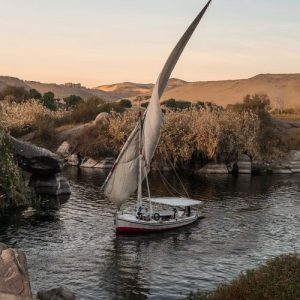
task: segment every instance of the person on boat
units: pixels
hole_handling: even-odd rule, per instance
[[[146,221],[150,221],[151,217],[151,213],[149,212],[148,208],[145,208],[145,212],[143,216],[143,219]]]
[[[173,216],[175,220],[177,217],[177,209],[176,206],[173,210]]]
[[[191,208],[192,207],[188,206],[186,208],[186,215],[188,218],[191,214]]]
[[[139,206],[136,213],[136,217],[139,219],[141,219],[142,213],[142,206]]]

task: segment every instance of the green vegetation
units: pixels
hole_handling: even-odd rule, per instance
[[[57,103],[56,105],[55,100],[54,96],[55,97],[54,93],[53,93],[49,91],[50,92],[44,93],[44,94],[41,99],[42,104],[47,108],[53,111],[57,110]]]
[[[7,137],[7,133],[2,124],[0,124],[0,209],[5,208],[11,206],[20,206],[24,205],[28,202],[28,198],[24,182],[22,178],[21,173],[17,165],[14,160],[13,156],[10,150],[9,142]]]
[[[124,108],[131,108],[132,106],[132,104],[130,100],[126,99],[123,99],[119,101],[119,105]]]
[[[66,109],[72,109],[76,107],[81,103],[83,102],[83,99],[79,96],[74,95],[70,95],[70,96],[64,98],[63,100],[65,101]]]
[[[207,293],[199,292],[193,293],[186,299],[191,300],[295,300],[300,299],[300,259],[299,255],[293,254],[288,255],[283,255],[268,261],[255,270],[249,270],[239,275],[238,278],[227,284],[222,284],[214,291]]]
[[[178,100],[172,99],[168,99],[170,100],[163,101],[161,104],[170,109],[175,110],[181,110],[191,108],[192,104],[190,101]]]

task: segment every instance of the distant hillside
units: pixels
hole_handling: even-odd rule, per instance
[[[94,95],[99,97],[105,100],[110,101],[120,98],[112,93],[107,93],[103,91],[94,89],[89,89],[82,87],[81,88],[77,87],[71,87],[63,85],[52,83],[51,84],[32,81],[25,81],[17,78],[5,76],[0,76],[0,89],[8,85],[17,86],[22,86],[28,89],[35,89],[41,93],[44,93],[50,91],[54,93],[56,97],[60,97],[61,98],[69,96],[73,94],[80,96],[84,99]]]
[[[188,82],[178,79],[170,79],[165,92],[162,97],[162,100],[173,98],[178,100],[201,101],[208,101],[224,106],[238,102],[241,102],[246,94],[263,93],[268,94],[272,101],[273,105],[281,108],[300,107],[300,74],[261,74],[248,79],[216,81],[208,81]],[[30,81],[24,81],[17,78],[4,76],[0,76],[0,89],[6,85],[23,86],[28,89],[33,88],[42,93],[51,91],[58,97],[65,97],[74,94],[78,95],[84,98],[94,95],[98,96],[105,100],[116,100],[122,98],[133,98],[139,95],[150,95],[154,85],[152,84],[147,84],[127,82],[100,86],[94,89],[81,88],[55,84],[48,84]]]
[[[119,96],[119,97],[128,98],[134,97],[138,95],[146,95],[150,94],[154,86],[154,84],[146,84],[138,83],[126,82],[122,82],[124,83],[119,83],[108,85],[102,85],[95,88],[101,91],[112,93]],[[170,79],[166,90],[167,90],[179,87],[187,83],[186,82],[186,81],[181,80],[172,78],[173,79]]]
[[[268,74],[262,74],[251,78],[242,80],[211,81],[205,82],[193,82],[187,83],[179,87],[166,91],[163,96],[163,99],[175,98],[178,99],[187,99],[191,101],[198,101],[198,100],[214,102],[219,105],[225,106],[232,103],[241,102],[245,94],[266,93],[270,98],[274,107],[279,105],[287,107],[300,107],[300,74],[280,74],[276,75]]]
[[[262,74],[248,79],[216,81],[208,81],[188,82],[177,79],[170,79],[168,86],[161,100],[172,98],[179,100],[189,100],[194,102],[199,101],[209,101],[224,106],[238,102],[241,102],[246,94],[263,93],[268,94],[272,101],[274,106],[281,106],[281,108],[294,107],[300,107],[300,74]],[[96,87],[103,91],[109,91],[123,96],[121,97],[131,97],[139,95],[145,95],[150,94],[153,87],[153,84],[118,83],[116,84]]]

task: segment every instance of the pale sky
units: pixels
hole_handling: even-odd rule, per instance
[[[140,82],[154,82],[170,52],[187,27],[205,4],[205,0],[0,0],[0,37],[1,41],[0,52],[0,75],[14,76],[27,80],[62,83],[67,82],[80,82],[89,87],[105,84],[127,81]],[[249,78],[260,73],[300,73],[300,0],[213,0],[212,4],[201,22],[171,76],[189,81]]]

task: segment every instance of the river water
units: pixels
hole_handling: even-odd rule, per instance
[[[300,175],[241,176],[235,177],[228,175],[194,176],[184,176],[183,180],[191,197],[205,201],[201,211],[206,218],[191,226],[167,233],[138,236],[116,236],[113,225],[114,207],[104,199],[98,188],[107,174],[99,171],[70,168],[64,171],[71,184],[72,194],[68,200],[44,201],[24,211],[7,213],[0,223],[0,241],[26,251],[33,292],[43,288],[65,286],[75,291],[79,299],[184,299],[190,291],[199,289],[211,290],[219,283],[225,282],[235,277],[243,270],[254,267],[268,259],[284,253],[300,251]],[[152,196],[165,196],[170,195],[159,174],[153,174],[150,179]],[[180,186],[175,176],[163,174],[165,179],[180,191]]]

